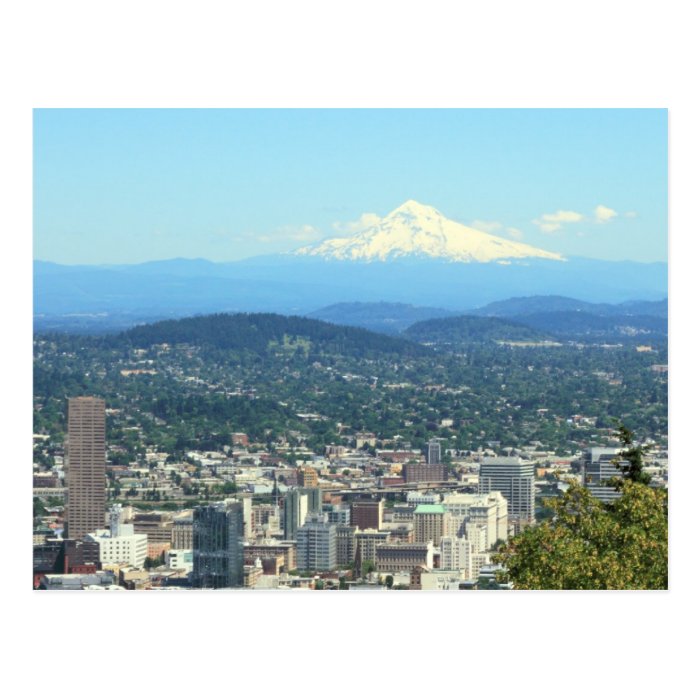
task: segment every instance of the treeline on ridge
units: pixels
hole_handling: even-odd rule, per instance
[[[393,354],[413,356],[420,356],[426,353],[425,348],[406,340],[375,333],[363,329],[347,326],[341,326],[302,317],[263,313],[217,314],[175,320],[168,320],[135,327],[104,340],[117,346],[129,345],[141,347],[164,343],[208,346],[226,350],[250,351],[262,354],[270,350],[272,343],[283,347],[285,343],[302,340],[310,342],[316,352],[366,357],[376,354]]]

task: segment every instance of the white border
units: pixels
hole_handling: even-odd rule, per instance
[[[389,3],[267,2],[242,10],[226,3],[131,2],[68,2],[37,2],[4,10],[2,56],[7,78],[2,125],[2,178],[5,204],[3,297],[6,311],[3,355],[7,389],[2,403],[5,451],[3,556],[9,676],[5,684],[63,698],[81,691],[108,695],[159,690],[204,696],[209,691],[250,691],[267,695],[312,694],[419,696],[435,692],[525,697],[671,697],[690,676],[696,612],[693,498],[697,482],[695,412],[683,395],[694,396],[693,319],[689,312],[696,218],[699,117],[691,66],[698,63],[696,24],[680,3],[652,4],[592,0],[584,4],[549,2],[473,4],[408,2],[397,6]],[[36,595],[29,590],[26,501],[31,369],[31,108],[64,106],[292,106],[669,107],[671,137],[671,353],[672,593],[606,594],[558,593],[461,596],[301,596],[162,595]]]

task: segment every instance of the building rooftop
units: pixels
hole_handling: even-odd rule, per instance
[[[416,507],[414,514],[441,514],[445,513],[445,509],[443,505],[425,504],[421,504]]]

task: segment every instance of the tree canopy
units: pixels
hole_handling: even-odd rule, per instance
[[[506,567],[506,575],[516,589],[668,589],[668,502],[666,489],[651,487],[628,478],[621,485],[621,497],[610,503],[604,503],[592,496],[588,490],[572,480],[566,493],[561,497],[547,500],[547,504],[554,510],[554,519],[527,529],[502,546],[495,559]]]

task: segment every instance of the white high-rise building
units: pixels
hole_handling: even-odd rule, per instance
[[[142,568],[148,553],[148,540],[146,534],[134,534],[133,525],[120,525],[118,533],[115,537],[108,528],[85,535],[85,539],[99,543],[99,558],[102,565],[109,564],[127,564],[138,568]]]
[[[337,564],[336,559],[337,554],[336,535],[337,526],[333,523],[329,523],[327,513],[313,513],[307,516],[306,521],[297,531],[297,568],[302,571],[326,571],[335,569]]]
[[[101,564],[128,564],[139,568],[143,567],[148,551],[148,542],[146,534],[134,534],[134,525],[126,525],[122,523],[122,505],[117,503],[111,506],[109,512],[109,528],[96,530],[95,532],[86,534],[85,539],[99,543],[99,557]]]
[[[244,538],[247,542],[251,540],[253,531],[252,520],[252,497],[244,497],[240,499],[243,506],[244,534]]]
[[[493,544],[489,545],[488,534],[488,529],[486,525],[477,523],[467,523],[464,528],[464,536],[473,546],[473,551],[478,553],[487,551]],[[503,538],[504,542],[507,538]]]
[[[485,494],[495,491],[499,491],[507,501],[509,520],[519,527],[530,525],[535,522],[535,489],[534,462],[523,460],[518,457],[485,457],[480,465],[479,480],[479,494]]]
[[[484,550],[490,548],[499,540],[506,541],[508,534],[508,505],[506,499],[497,491],[483,494],[451,494],[444,497],[443,505],[450,518],[447,522],[448,530],[445,535],[452,536],[465,536],[469,525],[480,525],[486,527],[486,543]]]
[[[469,566],[469,561],[473,546],[467,539],[463,537],[448,536],[442,538],[440,545],[441,550],[440,569],[457,570],[466,570]]]
[[[441,551],[440,568],[447,570],[458,570],[466,580],[476,578],[481,567],[490,560],[490,555],[486,552],[478,550],[477,544],[463,537],[444,537],[441,542]],[[484,530],[483,526],[470,526]]]

